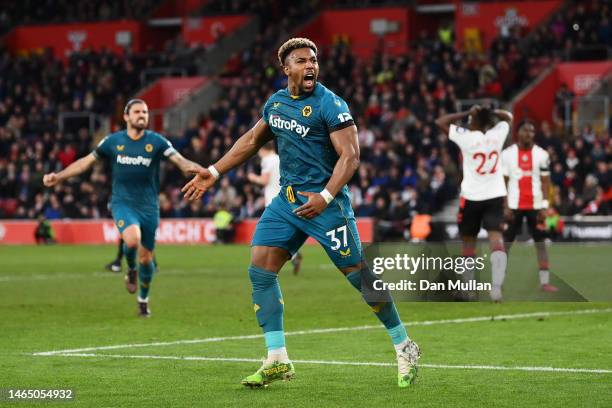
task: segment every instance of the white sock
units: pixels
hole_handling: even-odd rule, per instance
[[[409,338],[405,338],[407,339],[398,344],[394,344],[394,347],[396,351],[397,354],[401,353],[408,343],[410,339]]]
[[[268,353],[267,362],[279,361],[280,362],[286,363],[290,361],[288,357],[286,347],[282,347],[277,349],[268,350]]]
[[[148,296],[146,299],[142,299],[139,295],[137,298],[137,300],[138,302],[143,303],[148,303]]]
[[[507,254],[503,251],[496,250],[491,253],[492,279],[492,286],[494,287],[501,288],[504,283],[507,263]]]
[[[547,270],[540,270],[539,272],[540,284],[542,285],[549,284],[549,271]]]

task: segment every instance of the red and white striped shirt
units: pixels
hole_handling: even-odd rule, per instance
[[[519,148],[517,143],[505,149],[502,153],[502,167],[504,176],[509,177],[508,186],[508,208],[513,209],[530,210],[543,208],[543,199],[541,177],[549,175],[549,156],[547,152],[539,146],[535,145],[530,149],[524,150]]]

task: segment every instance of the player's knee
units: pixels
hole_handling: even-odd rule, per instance
[[[279,272],[282,267],[290,257],[290,255],[288,251],[282,248],[261,246],[253,246],[251,252],[251,264],[262,269],[273,272]]]
[[[126,229],[122,235],[125,245],[129,248],[137,248],[140,242],[141,236],[139,227],[136,225],[132,225]]]
[[[141,247],[139,251],[139,262],[142,264],[148,264],[152,262],[153,260],[153,252],[145,248]]]
[[[503,236],[500,231],[490,231],[488,232],[489,236],[490,246],[492,251],[504,251],[505,253],[505,247],[504,243]]]
[[[139,244],[139,240],[135,238],[131,239],[124,239],[124,243],[128,248],[133,249],[137,249]]]
[[[362,268],[366,266],[366,264],[362,262],[359,263],[351,266],[339,268],[340,271],[346,276],[351,273],[356,271],[360,271]]]

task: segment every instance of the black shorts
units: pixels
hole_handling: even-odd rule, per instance
[[[523,226],[523,219],[526,218],[529,233],[535,242],[541,242],[545,239],[545,234],[543,230],[538,228],[538,210],[512,210],[512,219],[507,221],[507,228],[504,232],[504,242],[513,242],[515,239],[517,234],[521,234]]]
[[[478,201],[473,201],[467,200],[462,197],[460,199],[460,207],[458,215],[458,224],[460,236],[465,236],[476,237],[481,227],[488,231],[503,231],[503,214],[505,197],[498,197],[486,200]]]

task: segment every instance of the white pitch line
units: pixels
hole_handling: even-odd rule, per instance
[[[442,324],[456,324],[487,321],[520,319],[544,317],[612,312],[612,308],[603,308],[599,309],[588,309],[557,312],[539,312],[512,314],[493,316],[481,316],[466,318],[449,319],[422,321],[412,322],[407,324],[408,327],[421,326],[428,326]],[[33,355],[50,355],[72,353],[78,353],[92,351],[164,346],[187,344],[195,344],[236,340],[245,340],[263,338],[263,334],[255,334],[251,335],[244,335],[206,338],[201,339],[181,340],[165,342],[141,343],[91,347],[40,352],[33,353]],[[303,330],[286,332],[284,336],[289,336],[313,334],[319,334],[376,329],[382,327],[379,325],[362,325],[364,326],[344,327]]]
[[[97,272],[93,272],[85,273],[67,274],[63,273],[53,274],[45,274],[21,275],[14,275],[0,276],[0,282],[8,282],[31,281],[43,281],[47,280],[68,279],[76,279],[97,277],[113,277],[118,275],[108,272],[107,273]]]
[[[78,279],[101,278],[116,278],[123,275],[119,273],[109,272],[91,271],[91,272],[67,274],[69,273],[43,274],[17,275],[8,275],[0,276],[0,283],[7,282],[34,281],[39,281],[67,279]],[[209,268],[199,268],[186,271],[183,269],[163,269],[162,272],[163,276],[173,276],[192,275],[195,273],[203,273],[216,272],[216,270]]]
[[[421,364],[418,366],[422,368],[441,369],[487,370],[510,371],[547,372],[576,373],[601,374],[612,374],[612,369],[565,368],[557,367],[517,366],[468,365],[430,364]],[[122,359],[143,359],[168,360],[222,362],[254,362],[261,363],[262,359],[248,358],[216,357],[188,356],[170,356],[148,355],[127,355],[84,353],[60,353],[62,354],[44,355],[48,356],[75,357],[105,358]],[[397,363],[379,362],[362,362],[346,361],[324,360],[292,360],[292,362],[302,364],[332,365],[349,366],[370,366],[395,367]]]

